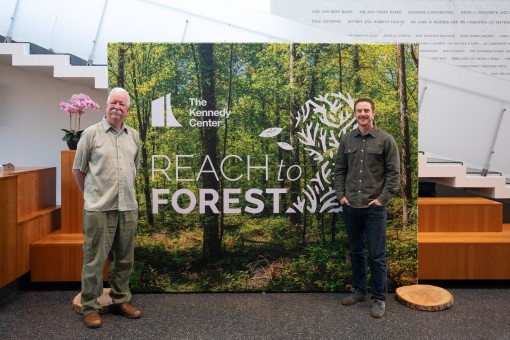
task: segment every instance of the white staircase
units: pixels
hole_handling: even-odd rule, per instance
[[[106,89],[108,85],[107,67],[103,65],[79,66],[71,64],[70,55],[64,54],[30,54],[30,43],[19,43],[0,43],[0,64],[11,65],[15,67],[29,71],[51,76],[55,78],[72,82],[89,87],[89,88]]]
[[[420,181],[429,181],[452,187],[463,188],[478,195],[496,199],[510,199],[510,184],[506,184],[506,178],[498,174],[488,174],[486,177],[479,174],[469,174],[467,166],[459,162],[441,162],[435,163],[429,161],[427,155],[419,153],[419,175]]]

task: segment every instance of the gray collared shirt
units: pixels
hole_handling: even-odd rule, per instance
[[[139,136],[137,131],[124,124],[118,134],[103,117],[102,121],[85,129],[81,136],[74,159],[73,168],[86,173],[84,185],[84,209],[91,211],[104,211],[113,210],[126,211],[138,209],[135,188],[135,180],[139,165],[140,150],[139,145]]]
[[[367,208],[369,202],[376,199],[385,206],[396,193],[400,184],[400,169],[399,152],[394,138],[389,134],[375,127],[364,137],[357,128],[343,135],[340,140],[335,162],[334,187],[339,200],[345,196],[353,208]]]

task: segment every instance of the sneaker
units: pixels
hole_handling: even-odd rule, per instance
[[[349,296],[348,296],[343,299],[342,300],[342,305],[346,306],[350,306],[360,302],[362,302],[366,300],[366,295],[359,291],[357,291],[355,292]]]
[[[373,302],[370,315],[375,318],[381,318],[385,313],[385,302],[380,300],[375,299]]]

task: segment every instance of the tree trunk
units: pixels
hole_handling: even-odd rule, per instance
[[[275,91],[275,100],[276,106],[275,110],[276,114],[275,126],[280,126],[282,118],[280,102],[280,98],[278,93],[279,92]],[[283,199],[279,201],[280,203],[279,211],[286,211],[288,207],[289,200]],[[278,159],[277,164],[281,164],[284,160],[284,156],[282,148],[278,148],[278,151],[277,155]],[[278,181],[280,189],[284,189],[286,185],[286,178],[283,173],[282,180]],[[282,134],[278,134],[276,137],[278,143],[282,142]]]
[[[147,218],[147,222],[150,226],[154,226],[154,216],[152,210],[150,182],[149,177],[148,155],[145,141],[147,137],[147,128],[149,124],[149,114],[143,112],[148,108],[143,108],[138,94],[137,73],[137,67],[135,64],[132,68],[132,74],[131,79],[133,79],[131,98],[131,108],[134,102],[135,103],[139,134],[141,143],[140,147],[141,149],[140,166],[144,184],[143,185]],[[132,54],[130,58],[135,58]]]
[[[117,86],[120,87],[125,88],[125,70],[124,63],[125,49],[121,46],[119,46],[118,53],[118,67]]]
[[[199,67],[201,78],[202,99],[206,100],[207,103],[203,110],[216,110],[214,71],[213,44],[206,43],[204,44],[198,44]],[[221,244],[219,230],[218,215],[212,209],[207,208],[204,215],[203,222],[204,231],[203,236],[203,262],[210,263],[219,259],[221,255]],[[203,127],[204,131],[202,141],[202,161],[208,156],[212,165],[216,169],[218,169],[217,149],[218,141],[218,131],[217,127]],[[219,183],[214,173],[206,172],[202,174],[204,189],[212,189],[219,192]],[[203,117],[204,121],[216,121],[219,117],[213,116]]]
[[[419,52],[418,45],[416,44],[410,44],[410,51],[413,62],[417,70],[416,72],[418,73],[419,69]]]
[[[412,189],[410,144],[409,127],[407,108],[406,74],[405,73],[405,53],[403,44],[398,44],[397,47],[398,69],[398,76],[400,107],[400,127],[402,147],[401,154],[401,183],[403,190],[403,227],[406,228],[408,224],[409,209],[412,205]]]
[[[318,47],[313,51],[313,67],[310,67],[310,79],[311,77],[310,89],[308,97],[311,98],[315,98],[317,95],[318,78],[316,73],[317,67],[320,61],[321,49],[322,48]],[[306,207],[303,214],[302,240],[301,238],[302,244],[306,244],[306,240],[308,224],[308,215]],[[308,179],[307,170],[308,168],[307,163],[306,152],[303,152],[303,173],[304,183],[308,183]],[[324,241],[325,238],[323,226],[323,214],[318,212],[315,216],[317,220],[321,226],[321,236]],[[311,167],[312,173],[310,178],[314,178],[319,170],[318,170],[316,161],[311,160]],[[322,150],[315,150],[320,153]]]
[[[339,90],[342,94],[343,93],[343,89],[342,74],[342,44],[339,44],[338,49],[338,56],[339,74]]]
[[[298,44],[290,43],[290,64],[289,69],[290,77],[289,81],[290,85],[289,112],[290,120],[290,144],[293,148],[291,152],[290,166],[299,165],[300,161],[299,152],[299,148],[296,127],[297,120],[295,114],[299,109],[299,105],[296,104],[296,98],[295,94],[296,90],[296,68],[295,64],[297,60],[296,48]],[[300,194],[301,188],[299,179],[290,182],[290,200],[291,204],[298,201],[297,200]],[[297,225],[301,223],[301,214],[297,212],[289,216],[291,227],[297,227]]]
[[[362,90],[362,82],[360,74],[359,76],[360,66],[360,47],[357,45],[353,45],[353,50],[352,61],[354,78],[353,79],[353,84],[354,92],[357,96]]]
[[[230,52],[229,75],[228,99],[227,106],[227,112],[231,111],[232,101],[232,89],[233,67],[233,52],[234,46],[232,43],[230,46]],[[224,159],[226,155],[227,148],[228,132],[228,119],[225,119],[224,124],[225,124],[223,140],[223,154],[222,159]],[[221,215],[220,226],[220,245],[223,239],[224,225],[224,214],[222,211]],[[221,176],[220,181],[220,187],[221,191],[220,196],[220,202],[224,201],[223,200],[224,180],[223,176]]]

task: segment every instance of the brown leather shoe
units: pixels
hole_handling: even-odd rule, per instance
[[[89,313],[84,316],[84,323],[86,327],[91,328],[98,328],[102,326],[102,321],[100,316],[98,312],[96,311],[94,311]]]
[[[117,306],[119,311],[124,317],[132,319],[136,319],[141,317],[141,311],[129,303],[123,303]]]

